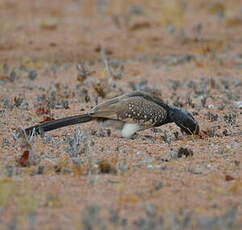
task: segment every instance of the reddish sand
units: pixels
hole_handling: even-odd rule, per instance
[[[188,229],[242,229],[242,184],[241,180],[242,132],[241,108],[242,104],[242,29],[241,4],[237,1],[188,1],[170,0],[164,1],[154,0],[150,1],[130,0],[101,1],[33,0],[18,1],[10,0],[0,0],[0,104],[1,128],[0,134],[1,144],[0,167],[0,229],[74,229]],[[65,128],[47,133],[43,138],[38,136],[29,141],[13,138],[17,129],[28,127],[44,120],[84,113],[96,104],[108,98],[132,91],[134,89],[153,91],[161,96],[167,103],[182,106],[193,113],[201,128],[200,136],[184,136],[175,123],[141,132],[133,139],[120,138],[114,131],[101,127],[94,122]],[[104,49],[114,74],[109,74],[100,53]],[[192,150],[193,156],[176,157],[180,147]],[[76,68],[77,63],[83,63],[90,75]],[[73,144],[74,136],[78,137],[79,145]]]

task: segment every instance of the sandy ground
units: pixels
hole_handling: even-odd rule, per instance
[[[0,0],[0,112],[1,120],[0,138],[1,142],[0,167],[0,229],[82,230],[106,229],[242,229],[242,184],[241,180],[242,128],[241,112],[242,104],[242,32],[241,1],[235,1],[143,0],[112,1],[98,0],[76,1]],[[169,104],[183,107],[193,113],[201,128],[201,134],[197,136],[187,136],[182,134],[176,125],[171,124],[141,132],[133,139],[120,138],[114,131],[100,126],[94,122],[65,128],[28,139],[24,138],[16,139],[16,131],[46,120],[83,113],[101,101],[136,89],[154,92],[159,95]],[[190,154],[181,154],[181,148],[185,148]],[[104,64],[108,60],[108,70]]]

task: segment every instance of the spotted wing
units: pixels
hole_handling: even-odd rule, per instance
[[[139,95],[132,93],[132,95],[128,94],[118,97],[109,100],[96,106],[90,111],[90,115],[94,117],[105,117],[130,122],[134,122],[146,127],[156,126],[156,124],[159,124],[167,118],[167,113],[166,109],[161,106],[148,98],[143,97],[143,94]]]
[[[125,106],[125,109],[119,112],[118,116],[120,120],[134,121],[134,122],[146,127],[156,126],[159,123],[166,120],[167,116],[167,112],[164,108],[157,104],[152,101],[144,99],[143,97],[135,96],[124,101]]]

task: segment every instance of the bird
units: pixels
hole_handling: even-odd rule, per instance
[[[190,112],[182,108],[168,105],[160,98],[150,93],[142,91],[134,91],[107,100],[93,107],[91,110],[84,114],[77,115],[66,117],[37,124],[28,128],[24,129],[24,133],[29,136],[30,135],[41,134],[49,131],[76,124],[89,122],[95,120],[99,122],[104,122],[108,125],[119,130],[122,137],[129,138],[133,137],[136,132],[150,128],[158,127],[173,122],[180,128],[182,132],[191,135],[199,134],[199,125]]]

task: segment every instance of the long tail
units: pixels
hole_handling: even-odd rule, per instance
[[[41,123],[31,127],[27,128],[24,130],[27,135],[29,136],[33,134],[40,134],[44,132],[50,131],[56,129],[75,124],[88,122],[94,119],[87,114],[82,114],[84,115],[77,115],[63,118],[55,120],[53,120]]]

